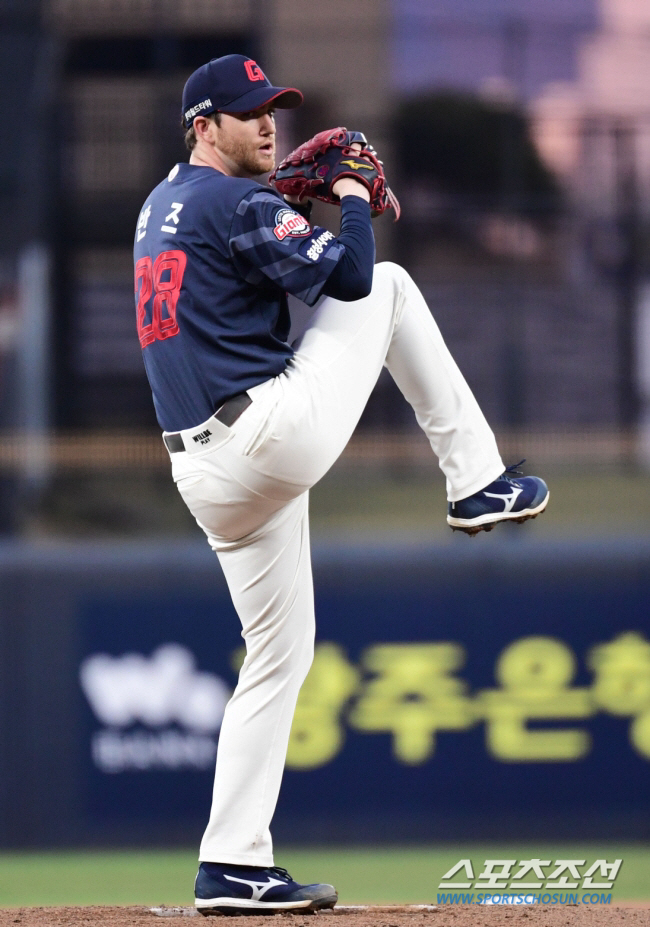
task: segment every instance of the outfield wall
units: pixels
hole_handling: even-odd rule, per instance
[[[318,545],[313,552],[319,634],[314,667],[301,694],[275,826],[276,839],[297,842],[523,838],[648,838],[650,834],[650,540],[606,543],[515,543],[505,531],[501,539],[456,537],[448,546],[359,547]],[[204,543],[145,543],[0,546],[0,845],[6,847],[93,844],[164,844],[197,841],[207,815],[219,724],[242,655],[238,624],[214,556]]]

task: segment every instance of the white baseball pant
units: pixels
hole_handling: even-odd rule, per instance
[[[277,802],[296,699],[312,662],[315,626],[308,520],[308,490],[329,470],[347,445],[384,364],[416,414],[446,477],[449,501],[458,501],[485,487],[504,471],[495,439],[473,395],[448,350],[418,287],[400,265],[380,262],[375,268],[371,295],[353,303],[322,297],[292,360],[282,374],[249,390],[253,402],[230,428],[214,418],[182,434],[189,451],[171,454],[173,475],[182,496],[219,558],[242,628],[247,651],[237,686],[225,712],[219,742],[211,815],[200,849],[200,860],[266,867],[274,865],[269,825]],[[209,430],[208,446],[192,440]]]

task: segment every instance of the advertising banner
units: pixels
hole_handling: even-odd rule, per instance
[[[526,557],[504,542],[491,548],[316,549],[314,558],[318,631],[314,663],[298,701],[276,821],[276,836],[297,841],[337,839],[441,839],[448,835],[499,838],[526,833],[532,836],[648,836],[647,795],[650,774],[650,549],[628,557],[622,550],[526,545]],[[183,555],[159,548],[154,571],[139,557],[94,560],[92,582],[81,560],[54,581],[66,585],[59,618],[73,627],[65,684],[72,693],[61,721],[72,731],[70,755],[60,760],[76,784],[73,834],[160,840],[179,834],[198,834],[207,817],[220,724],[244,655],[239,625],[216,561],[190,545]]]

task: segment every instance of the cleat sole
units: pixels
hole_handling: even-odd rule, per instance
[[[499,516],[489,515],[484,515],[472,521],[464,524],[459,520],[452,519],[448,516],[447,521],[452,530],[457,531],[461,531],[473,537],[482,531],[492,531],[497,524],[508,522],[522,524],[527,521],[535,518],[546,509],[550,496],[548,492],[545,498],[535,509],[529,510],[522,514],[512,513],[505,513]]]
[[[266,903],[250,900],[230,898],[217,898],[208,900],[196,899],[195,904],[197,912],[204,916],[217,915],[237,916],[242,915],[274,915],[283,913],[312,914],[317,911],[335,907],[339,895],[334,894],[318,899],[305,899],[295,902]]]

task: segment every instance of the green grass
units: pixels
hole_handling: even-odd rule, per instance
[[[418,903],[435,902],[441,876],[461,858],[471,858],[476,869],[487,858],[509,858],[586,859],[589,863],[598,858],[624,859],[613,893],[613,901],[650,900],[650,846],[639,844],[511,844],[433,847],[332,849],[296,848],[276,851],[278,865],[286,866],[299,881],[330,881],[338,887],[341,903]],[[187,905],[192,903],[192,885],[197,863],[195,851],[152,851],[12,853],[0,853],[0,906],[28,906],[114,904],[164,904]]]

